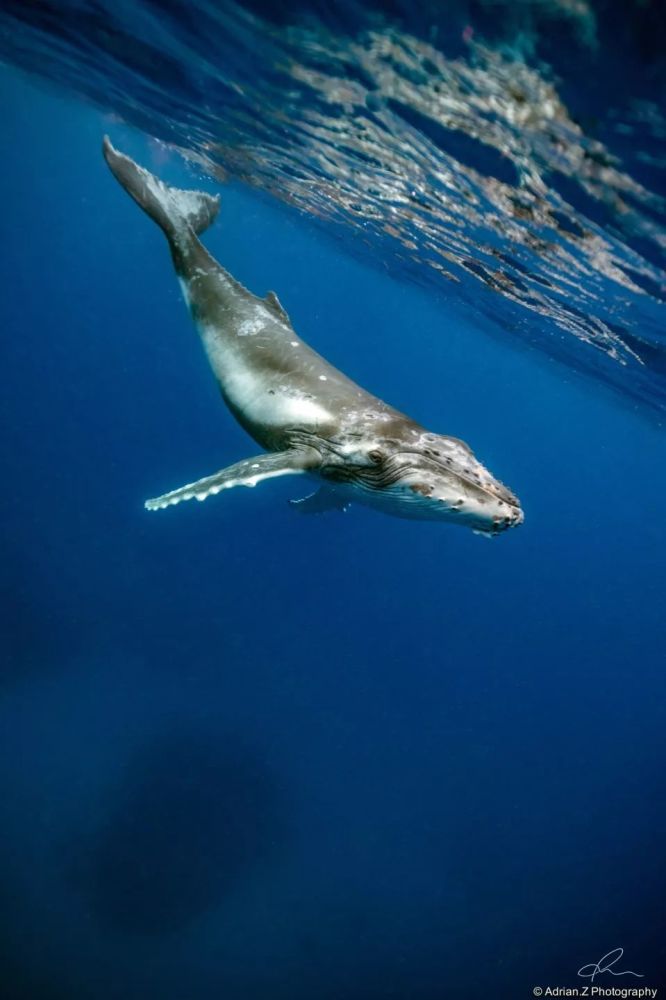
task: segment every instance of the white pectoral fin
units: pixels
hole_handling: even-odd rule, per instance
[[[196,499],[201,501],[224,490],[238,486],[253,487],[263,480],[279,476],[298,474],[316,469],[321,461],[319,454],[313,449],[304,449],[265,454],[238,462],[214,474],[153,499],[147,500],[144,507],[148,510],[162,509],[185,500]]]

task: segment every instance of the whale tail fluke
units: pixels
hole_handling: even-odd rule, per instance
[[[171,242],[177,241],[179,236],[186,237],[192,233],[199,235],[213,223],[219,211],[219,197],[202,192],[169,187],[148,171],[137,164],[129,157],[117,151],[105,135],[103,143],[104,157],[112,172],[121,185],[137,203],[162,229]]]

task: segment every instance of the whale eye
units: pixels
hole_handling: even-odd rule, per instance
[[[384,460],[385,456],[383,452],[379,450],[373,450],[368,453],[368,457],[374,462],[378,464]]]

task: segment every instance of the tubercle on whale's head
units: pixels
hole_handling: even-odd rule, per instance
[[[478,533],[492,537],[521,524],[525,518],[518,499],[478,461],[465,443],[455,438],[423,433],[408,441],[379,441],[368,454],[373,463],[373,468],[358,468],[354,477],[354,485],[360,488],[364,503],[397,516],[413,519],[445,521],[465,526]]]

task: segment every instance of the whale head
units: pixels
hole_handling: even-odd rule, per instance
[[[423,432],[407,440],[377,439],[365,453],[366,461],[362,464],[348,466],[345,475],[332,474],[331,478],[344,479],[353,490],[352,500],[396,516],[412,519],[444,521],[467,527],[478,533],[492,537],[522,523],[524,516],[518,499],[477,460],[469,447],[457,438]]]

